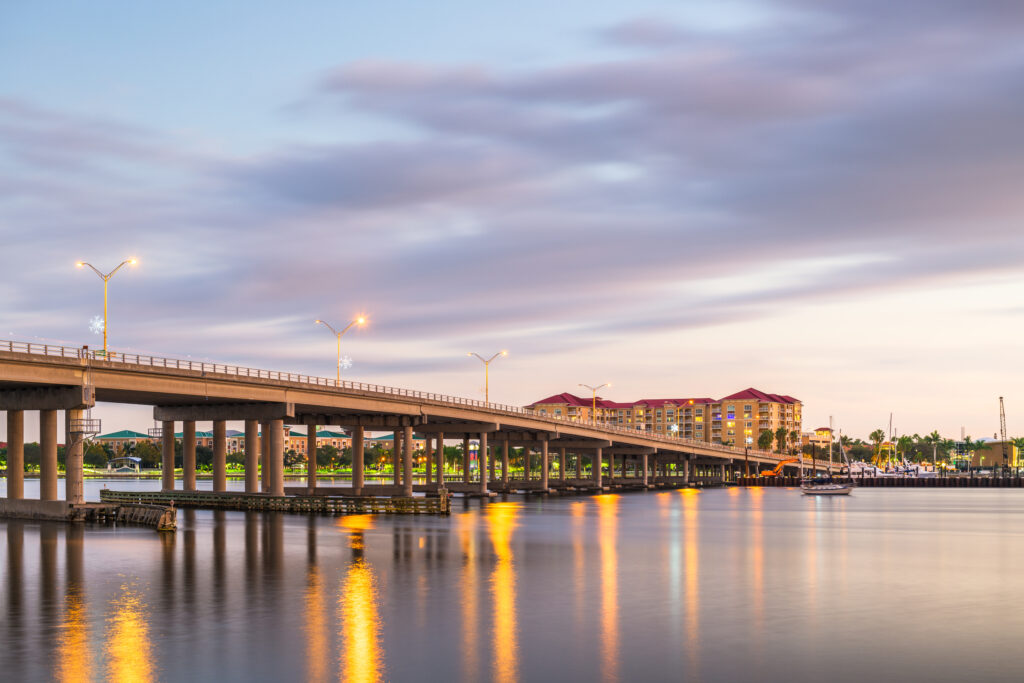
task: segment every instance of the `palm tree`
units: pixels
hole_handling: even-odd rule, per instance
[[[795,430],[791,430],[788,434],[788,436],[790,443],[794,448],[794,454],[796,450],[795,448],[799,442],[800,438],[800,433]]]
[[[903,459],[906,459],[907,453],[914,446],[914,438],[910,436],[904,435],[897,438],[897,457],[902,453]]]
[[[875,429],[869,436],[869,438],[874,445],[875,451],[877,455],[881,445],[885,440],[885,432],[881,429]]]
[[[773,432],[768,429],[764,429],[760,434],[758,438],[758,448],[765,451],[770,450],[774,437]]]
[[[777,452],[782,453],[784,449],[786,441],[787,435],[787,430],[781,426],[776,429],[774,436],[777,444]]]

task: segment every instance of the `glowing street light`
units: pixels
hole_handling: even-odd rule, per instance
[[[76,263],[76,267],[81,268],[87,266],[95,272],[104,282],[104,302],[103,325],[103,341],[104,357],[107,357],[108,317],[108,284],[110,279],[125,265],[137,265],[137,259],[131,258],[122,262],[114,269],[110,273],[105,274],[89,263],[81,261]]]
[[[328,323],[319,319],[315,320],[313,324],[322,324],[332,332],[337,338],[337,381],[340,385],[340,372],[342,367],[341,346],[341,337],[350,329],[354,326],[361,326],[365,324],[366,320],[364,316],[360,316],[353,320],[343,329],[340,332]]]
[[[611,387],[611,383],[605,383],[596,387],[581,383],[578,386],[592,390],[592,415],[591,417],[592,421],[596,422],[596,392],[602,388]]]
[[[490,363],[499,357],[504,357],[508,355],[507,350],[503,350],[486,359],[474,352],[468,352],[466,356],[474,356],[484,363],[485,367],[485,403],[489,403],[489,367]]]

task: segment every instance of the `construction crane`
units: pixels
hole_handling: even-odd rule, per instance
[[[1009,446],[1007,438],[1006,422],[1004,405],[1004,401],[1003,397],[999,397],[1000,419],[1000,425],[1004,468],[1010,466],[1009,457]]]

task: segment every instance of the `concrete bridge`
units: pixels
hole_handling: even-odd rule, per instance
[[[451,491],[485,496],[494,491],[604,490],[620,486],[688,485],[692,481],[733,480],[745,470],[775,465],[783,456],[753,449],[748,450],[544,415],[522,408],[412,390],[237,366],[117,353],[108,355],[82,348],[0,341],[0,409],[8,414],[8,499],[23,499],[23,436],[25,411],[38,411],[41,453],[40,499],[57,500],[57,412],[65,410],[66,503],[83,503],[83,441],[95,430],[84,412],[98,402],[153,405],[154,419],[162,424],[163,490],[174,490],[175,426],[181,421],[183,437],[183,490],[196,490],[196,421],[213,422],[213,490],[226,489],[226,421],[245,422],[245,491],[284,495],[284,424],[335,425],[352,430],[353,470],[351,487],[317,487],[315,467],[309,471],[307,487],[288,487],[287,493],[311,495],[400,495],[436,491],[443,468],[443,443],[460,439],[467,458],[470,438],[479,439],[479,466],[474,474],[464,461],[462,480],[443,484]],[[394,452],[400,455],[391,485],[364,483],[364,430],[394,431]],[[413,484],[413,430],[427,437],[426,483]],[[510,479],[510,448],[526,448],[526,480]],[[316,429],[309,428],[306,453],[317,452]],[[539,464],[539,476],[530,477],[533,462]],[[817,460],[812,466],[819,471],[827,464]]]

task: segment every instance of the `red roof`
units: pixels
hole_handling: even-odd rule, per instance
[[[529,405],[550,404],[566,404],[571,406],[586,407],[591,407],[593,403],[593,399],[580,397],[567,392],[565,392],[535,402]],[[598,399],[598,405],[603,406],[604,400]]]
[[[764,402],[769,402],[789,404],[794,404],[800,401],[790,396],[771,394],[763,392],[752,387],[747,389],[725,397],[721,399],[721,402],[732,400],[754,400]]]
[[[597,397],[597,407],[608,409],[630,409],[637,406],[660,407],[667,405],[683,406],[689,404],[705,404],[714,403],[713,399],[707,398],[646,399],[633,402],[616,402]],[[533,406],[544,404],[558,404],[582,407],[592,407],[593,399],[578,396],[565,392],[535,402],[528,405]]]
[[[645,405],[649,407],[661,407],[667,404],[682,406],[690,404],[705,404],[715,402],[709,398],[675,398],[673,399],[642,399],[630,404],[634,406],[641,405]]]

